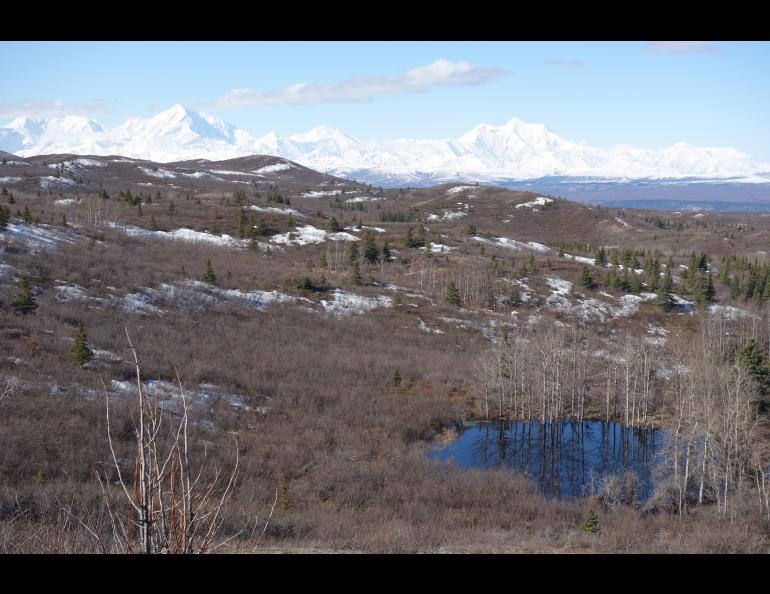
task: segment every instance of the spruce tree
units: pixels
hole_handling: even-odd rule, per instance
[[[606,252],[604,247],[600,247],[596,253],[594,262],[595,266],[604,266],[608,263],[607,256]]]
[[[391,378],[391,382],[394,388],[395,387],[399,387],[401,383],[401,377],[398,369],[394,369]]]
[[[362,285],[362,280],[360,272],[360,268],[358,263],[356,260],[352,265],[351,271],[351,275],[350,277],[352,282],[356,285]]]
[[[75,335],[73,344],[69,351],[69,355],[70,359],[82,366],[93,357],[93,353],[87,344],[87,338],[84,330],[82,324],[78,324],[77,330]]]
[[[37,309],[38,305],[35,301],[30,281],[28,277],[22,277],[17,286],[17,290],[13,306],[18,312],[25,314],[33,313]]]
[[[456,306],[461,306],[461,301],[459,291],[454,281],[450,280],[447,284],[444,295],[444,299],[446,302]]]
[[[15,204],[16,202],[12,193],[10,193],[9,196],[8,200],[8,204]]]
[[[657,305],[665,310],[669,310],[673,307],[674,303],[672,292],[672,280],[670,272],[670,269],[667,269],[666,274],[657,292],[655,303]]]
[[[404,247],[410,248],[414,246],[414,241],[413,237],[412,228],[410,225],[407,229],[406,234],[404,241]]]
[[[211,285],[216,285],[216,276],[214,272],[212,266],[210,258],[207,262],[206,268],[204,274],[203,280]]]
[[[387,240],[385,240],[384,244],[382,249],[381,256],[383,262],[388,262],[391,257],[389,244]]]
[[[374,236],[374,232],[368,231],[364,234],[363,241],[363,256],[365,261],[370,264],[376,264],[379,258],[380,253],[375,243]]]
[[[395,292],[392,302],[392,306],[395,308],[399,308],[402,304],[402,300],[401,296],[399,292]]]
[[[580,528],[580,532],[588,534],[600,533],[600,528],[597,515],[593,506],[589,506],[584,515]]]
[[[764,357],[760,346],[755,339],[748,339],[736,352],[736,364],[747,370],[755,380],[762,393],[765,394],[770,390],[770,384],[769,380],[770,372],[769,363]]]
[[[11,214],[9,209],[4,206],[0,206],[0,230],[7,228],[7,225],[10,219]]]
[[[580,272],[577,280],[577,284],[582,287],[590,289],[594,287],[594,283],[591,271],[587,266],[583,266]]]
[[[358,247],[357,242],[352,241],[347,243],[347,254],[349,265],[358,264],[359,256],[359,251]]]
[[[327,228],[329,232],[333,232],[334,233],[338,232],[342,229],[341,228],[336,218],[332,217],[327,224]]]
[[[630,273],[630,279],[629,292],[635,294],[640,293],[642,288],[642,284],[640,275],[639,275],[634,272]]]

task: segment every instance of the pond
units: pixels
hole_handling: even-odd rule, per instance
[[[537,483],[546,496],[568,499],[588,495],[601,494],[618,502],[637,503],[645,501],[652,492],[660,473],[668,437],[663,430],[628,428],[620,423],[587,420],[582,422],[564,421],[542,424],[537,421],[506,421],[480,422],[454,428],[459,435],[452,442],[430,446],[430,459],[442,462],[453,461],[463,468],[496,468],[505,467],[524,474]]]

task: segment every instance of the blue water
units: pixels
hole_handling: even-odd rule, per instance
[[[524,474],[537,483],[547,497],[567,499],[595,494],[600,490],[600,484],[609,477],[616,477],[623,500],[628,503],[642,503],[652,492],[661,469],[662,451],[668,437],[664,431],[651,429],[629,429],[618,423],[605,423],[601,421],[563,422],[542,425],[538,422],[514,421],[478,422],[456,428],[460,436],[452,442],[429,448],[431,459],[443,462],[451,460],[463,468],[507,468]]]

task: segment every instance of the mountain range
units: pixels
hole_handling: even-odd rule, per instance
[[[543,124],[527,123],[514,118],[501,126],[481,124],[456,139],[405,139],[375,142],[362,142],[338,129],[321,126],[302,134],[282,136],[272,132],[258,138],[216,117],[177,105],[149,119],[130,119],[120,126],[109,128],[94,120],[81,116],[46,118],[17,117],[0,129],[0,149],[23,157],[45,154],[116,155],[162,162],[196,159],[220,160],[256,154],[275,155],[330,174],[383,185],[426,185],[450,181],[473,181],[502,183],[526,180],[561,178],[621,182],[637,180],[760,183],[770,183],[770,164],[762,163],[733,148],[704,148],[680,142],[662,150],[640,149],[625,145],[602,149],[583,142],[569,141],[552,132]]]

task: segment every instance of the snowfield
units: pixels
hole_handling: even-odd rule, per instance
[[[461,185],[463,186],[457,186],[450,188],[446,190],[446,194],[455,194],[467,191],[472,191],[478,188],[475,186]]]
[[[7,176],[5,177],[0,177],[0,183],[5,184],[14,184],[20,182],[22,178],[18,177]]]

